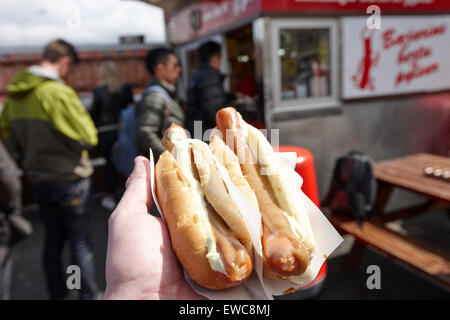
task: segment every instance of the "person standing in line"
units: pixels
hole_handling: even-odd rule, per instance
[[[184,112],[179,104],[176,92],[176,84],[181,70],[176,56],[173,50],[165,48],[158,48],[150,50],[146,57],[146,67],[152,78],[142,98],[136,108],[136,129],[135,134],[137,147],[141,155],[149,157],[149,150],[151,147],[156,163],[160,155],[165,149],[162,143],[162,138],[166,129],[173,123],[180,125],[184,125]]]
[[[121,110],[133,103],[133,95],[131,86],[127,83],[121,81],[116,65],[111,61],[105,61],[100,66],[100,73],[102,84],[94,89],[93,94],[93,103],[90,110],[91,115],[98,129],[99,150],[102,157],[106,158],[106,172],[105,183],[107,195],[102,199],[101,204],[105,209],[112,210],[115,208],[116,204],[114,197],[114,193],[116,190],[119,176],[111,157],[112,148],[117,139],[119,118]]]
[[[96,283],[91,234],[92,230],[91,179],[93,168],[90,162],[87,149],[94,147],[98,144],[97,130],[88,112],[82,104],[74,90],[65,84],[62,79],[68,74],[73,66],[79,63],[79,58],[72,44],[58,38],[45,46],[41,62],[17,73],[7,88],[8,95],[0,119],[0,132],[14,158],[24,171],[31,184],[40,208],[42,221],[45,227],[45,241],[43,253],[43,262],[50,299],[63,299],[68,294],[68,290],[62,266],[61,255],[64,243],[68,240],[74,264],[80,267],[81,282],[80,299],[97,299],[101,295]]]
[[[221,59],[221,45],[212,41],[208,41],[200,46],[198,50],[200,65],[191,78],[188,85],[187,94],[186,127],[193,137],[194,131],[194,121],[202,121],[202,131],[216,127],[215,119],[218,110],[227,106],[232,100],[230,95],[225,92],[223,85],[225,77],[220,71]]]

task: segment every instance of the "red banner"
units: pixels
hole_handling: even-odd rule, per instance
[[[287,12],[291,13],[300,12],[307,12],[320,14],[336,12],[342,14],[359,12],[364,16],[368,7],[374,4],[380,6],[381,12],[416,13],[438,12],[442,13],[446,11],[450,12],[450,0],[380,0],[376,1],[364,0],[199,0],[181,11],[171,16],[169,25],[171,36],[171,41],[176,44],[186,42],[206,34],[217,31],[227,26],[263,12]]]
[[[380,0],[376,1],[364,0],[279,0],[275,1],[271,0],[261,0],[261,7],[263,11],[288,11],[311,12],[334,12],[338,11],[353,12],[366,12],[367,7],[371,5],[378,5],[383,13],[383,11],[394,12],[440,12],[444,10],[450,10],[450,0]]]

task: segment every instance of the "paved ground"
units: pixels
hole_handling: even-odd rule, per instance
[[[340,266],[353,241],[352,237],[345,237],[345,241],[328,261],[328,275],[318,299],[445,299],[450,298],[450,294],[414,272],[370,250],[366,252],[360,268],[350,275],[341,271]],[[47,299],[41,261],[41,249],[43,245],[43,230],[36,207],[27,207],[24,215],[31,220],[35,229],[34,235],[17,246],[14,254],[15,260],[12,294],[12,299]],[[405,223],[397,223],[394,227],[398,228],[446,250],[450,250],[450,218],[446,212],[440,211],[417,217]],[[105,279],[104,275],[107,239],[107,222],[110,213],[99,206],[99,196],[95,203],[94,243],[96,267],[98,283],[101,288],[105,288]],[[366,272],[367,266],[376,264],[381,268],[381,290],[369,290],[366,286],[366,280],[369,275]],[[64,256],[66,261],[69,265],[69,255],[66,249]]]
[[[44,241],[44,229],[39,217],[38,206],[31,206],[26,208],[24,215],[33,223],[34,233],[31,237],[21,243],[15,248],[14,257],[14,272],[12,290],[11,295],[12,299],[48,299],[45,282],[41,258]],[[107,244],[108,220],[110,212],[102,208],[99,204],[100,199],[96,197],[95,205],[94,226],[93,239],[97,280],[99,286],[103,291],[105,287],[105,264]],[[63,257],[66,265],[70,265],[70,256],[68,246],[64,250]]]

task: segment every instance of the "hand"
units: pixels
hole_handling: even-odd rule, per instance
[[[136,157],[135,162],[135,167],[126,184],[126,190],[121,200],[109,219],[109,232],[106,265],[106,278],[107,284],[104,299],[202,299],[203,297],[195,293],[185,280],[182,269],[172,249],[166,226],[162,220],[149,214],[152,201],[149,178],[149,160],[144,157]]]

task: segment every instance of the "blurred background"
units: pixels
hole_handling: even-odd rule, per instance
[[[82,61],[67,76],[66,83],[74,89],[87,111],[93,106],[93,90],[102,82],[100,66],[105,60],[114,63],[121,79],[130,85],[135,102],[139,101],[151,77],[145,68],[145,56],[149,50],[161,46],[173,48],[182,70],[175,89],[182,105],[186,100],[189,80],[199,66],[198,47],[210,39],[221,45],[220,71],[225,75],[224,89],[234,95],[234,104],[248,122],[261,129],[277,130],[279,146],[289,146],[285,151],[297,152],[297,170],[304,178],[304,192],[330,216],[330,220],[346,240],[328,259],[315,282],[308,289],[285,296],[290,299],[445,299],[449,298],[450,278],[449,250],[450,246],[450,182],[442,173],[450,171],[450,2],[443,0],[409,2],[405,1],[355,1],[351,2],[312,0],[244,0],[140,1],[128,0],[68,1],[44,0],[38,1],[0,0],[0,112],[7,97],[7,86],[17,72],[41,61],[43,47],[54,38],[62,38],[74,45]],[[41,257],[44,239],[44,229],[38,214],[39,207],[25,176],[23,188],[23,214],[33,225],[34,233],[14,246],[10,299],[48,299]],[[363,211],[379,210],[378,215],[396,214],[381,221],[366,220],[366,227],[360,228],[353,206],[344,215],[336,215],[342,208],[333,201],[338,190],[333,188],[340,175],[335,169],[337,159],[356,149],[366,156],[374,173],[372,179],[379,186]],[[107,223],[111,211],[101,203],[107,191],[104,182],[107,171],[105,159],[96,147],[89,154],[95,170],[92,177],[94,206],[93,245],[98,286],[104,291]],[[379,266],[381,278],[381,288],[368,288],[368,266]],[[126,176],[122,174],[113,198],[119,201]],[[441,170],[441,177],[426,177],[425,167]],[[67,247],[64,252],[64,265],[71,265]],[[388,162],[416,155],[405,162]],[[430,184],[429,188],[417,190],[417,186]]]

